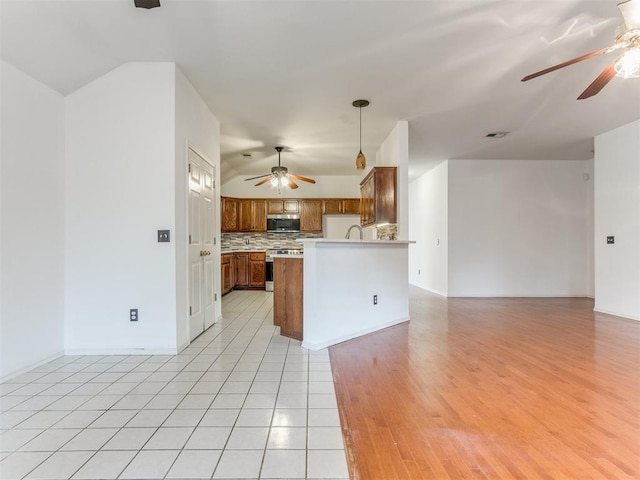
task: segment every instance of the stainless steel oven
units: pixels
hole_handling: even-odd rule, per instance
[[[266,266],[265,270],[266,274],[265,289],[268,293],[273,291],[273,256],[274,250],[267,250],[266,255]]]

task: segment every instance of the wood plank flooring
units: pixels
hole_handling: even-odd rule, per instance
[[[409,296],[412,321],[329,348],[352,480],[418,479],[619,479],[640,478],[640,322],[593,313],[593,300],[580,298],[546,299],[445,299],[413,287]]]

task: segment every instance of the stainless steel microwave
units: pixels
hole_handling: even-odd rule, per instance
[[[278,214],[276,215],[267,215],[267,232],[300,232],[300,218],[298,214]]]

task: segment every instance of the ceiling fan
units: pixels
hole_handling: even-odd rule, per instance
[[[288,167],[281,166],[280,155],[284,147],[280,146],[276,146],[275,149],[278,153],[278,165],[271,168],[271,173],[245,179],[245,181],[249,181],[261,178],[264,179],[254,185],[259,186],[269,182],[280,190],[281,187],[288,187],[292,189],[296,189],[300,187],[292,180],[294,179],[314,184],[317,182],[313,179],[288,173]]]
[[[586,99],[599,93],[609,82],[615,76],[626,78],[640,78],[640,0],[626,0],[617,5],[625,23],[618,28],[615,42],[612,46],[597,50],[526,76],[521,81],[527,81],[565,67],[599,55],[622,49],[627,50],[606,67],[600,74],[581,94],[578,99]]]

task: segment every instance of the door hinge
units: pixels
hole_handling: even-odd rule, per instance
[[[217,301],[217,293],[214,293],[214,301]]]
[[[213,245],[217,245],[217,237],[214,237],[213,241]]]
[[[211,188],[215,189],[216,187],[216,183],[214,179],[213,183],[213,187]]]
[[[191,164],[189,164],[188,167],[188,171],[190,174],[191,170]]]
[[[189,236],[189,243],[190,245],[192,240],[190,239],[192,238],[190,234]]]
[[[189,314],[191,317],[192,313],[192,308],[190,305],[189,310]]]

